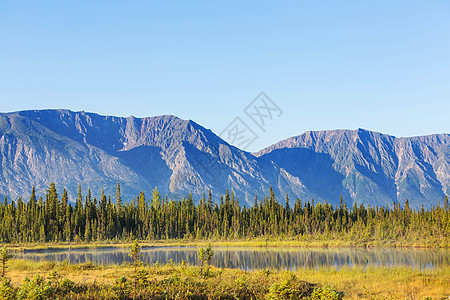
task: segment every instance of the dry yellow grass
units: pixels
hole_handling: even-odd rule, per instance
[[[305,269],[293,272],[298,278],[308,282],[322,284],[344,292],[344,299],[425,299],[429,297],[433,299],[447,299],[450,295],[450,268],[445,268],[437,271],[429,270],[415,270],[408,268],[393,267],[395,268],[345,268],[338,270],[331,268],[316,270]],[[97,266],[89,264],[69,265],[63,263],[43,262],[34,262],[23,260],[12,260],[7,271],[7,277],[11,279],[14,286],[20,285],[26,277],[31,278],[38,274],[46,277],[55,270],[64,278],[68,278],[78,283],[112,284],[116,278],[123,276],[130,277],[134,270],[130,265],[113,266]],[[259,280],[262,272],[258,271],[247,272],[240,270],[224,269],[217,278],[207,280],[207,284],[212,284],[215,280],[218,282],[233,281],[243,275],[252,280]],[[181,266],[147,266],[151,280],[161,281],[170,277],[174,271],[180,272]],[[287,276],[285,271],[270,270],[270,275],[275,281]],[[191,273],[185,272],[185,276],[196,276],[196,267],[187,267],[192,269]]]
[[[425,270],[426,271],[413,270],[409,268],[396,268],[368,268],[364,270],[360,268],[354,268],[342,269],[338,271],[332,269],[316,271],[310,270],[306,270],[298,272],[298,276],[303,279],[310,282],[319,282],[325,284],[345,293],[345,299],[392,299],[423,299],[427,297],[432,297],[432,299],[447,299],[450,295],[450,268],[437,271]]]

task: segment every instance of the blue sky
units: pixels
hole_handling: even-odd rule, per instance
[[[191,3],[184,1],[4,1],[0,3],[0,112],[28,109],[62,108],[95,112],[102,114],[139,117],[172,114],[185,119],[191,119],[219,134],[235,117],[239,117],[260,137],[248,147],[247,151],[255,151],[283,139],[310,130],[365,128],[398,136],[450,133],[450,1],[332,1],[198,1]],[[264,131],[249,120],[243,110],[263,90],[284,112],[267,123]]]

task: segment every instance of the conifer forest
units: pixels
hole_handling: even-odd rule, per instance
[[[448,197],[443,198],[441,204],[429,210],[412,210],[407,201],[402,206],[394,202],[391,207],[370,207],[356,204],[350,207],[341,196],[340,206],[296,199],[292,205],[288,195],[283,200],[276,198],[271,188],[267,196],[260,198],[255,197],[255,203],[252,207],[241,206],[232,191],[227,191],[218,199],[213,199],[211,192],[194,202],[191,195],[175,200],[160,195],[156,187],[149,197],[142,192],[134,199],[122,199],[119,183],[116,194],[112,197],[104,194],[103,189],[97,199],[90,191],[84,196],[79,185],[78,196],[74,204],[69,201],[66,190],[60,193],[53,182],[49,187],[45,195],[36,195],[33,187],[30,199],[5,200],[0,205],[0,240],[5,243],[62,242],[88,243],[96,241],[153,240],[183,239],[228,240],[277,237],[288,239],[303,237],[334,239],[349,239],[361,241],[406,240],[414,242],[448,246],[450,233],[450,221]]]

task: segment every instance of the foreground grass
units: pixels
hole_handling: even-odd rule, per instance
[[[344,293],[344,299],[447,299],[450,295],[450,267],[437,271],[420,271],[407,268],[350,268],[338,270],[331,268],[316,270],[301,270],[292,272],[273,270],[257,270],[248,272],[244,270],[211,268],[207,276],[201,275],[199,266],[169,264],[162,266],[156,265],[139,267],[144,275],[136,295],[136,299],[270,299],[298,299],[301,295],[313,299],[340,299],[340,292]],[[19,292],[24,283],[32,287],[33,279],[30,284],[26,278],[35,278],[38,274],[47,279],[47,286],[52,292],[50,298],[54,298],[59,294],[61,299],[128,299],[133,297],[133,280],[134,268],[128,264],[117,266],[94,265],[89,263],[75,265],[51,262],[35,262],[23,260],[11,260],[6,276],[11,280],[11,285]],[[45,299],[45,291],[40,297],[36,299]]]

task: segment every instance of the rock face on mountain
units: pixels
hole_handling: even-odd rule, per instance
[[[425,208],[430,208],[443,200],[444,196],[450,194],[450,135],[444,134],[405,138],[400,138],[360,129],[355,131],[347,130],[340,130],[313,132],[307,132],[301,135],[284,140],[258,152],[254,155],[267,161],[272,161],[300,180],[306,187],[308,192],[302,196],[310,196],[319,201],[327,200],[335,204],[337,195],[342,195],[347,200],[348,204],[359,203],[374,205],[391,205],[395,201],[402,204],[408,199],[411,207],[420,208],[423,203]]]
[[[318,201],[338,204],[341,194],[348,204],[392,205],[394,201],[402,204],[408,199],[413,208],[429,208],[441,201],[446,194],[450,194],[450,136],[446,134],[407,138],[398,138],[364,130],[342,130],[310,132],[284,140],[253,155],[228,144],[211,131],[191,121],[182,120],[173,116],[164,116],[145,118],[101,116],[97,114],[64,110],[39,110],[0,114],[0,196],[16,199],[20,196],[27,200],[34,185],[39,196],[43,196],[51,181],[56,183],[60,193],[66,188],[71,201],[75,200],[78,185],[82,184],[84,194],[89,186],[95,197],[104,186],[107,195],[115,196],[115,185],[120,182],[124,200],[130,200],[143,190],[148,195],[156,185],[161,193],[175,199],[192,193],[196,201],[211,188],[216,201],[228,189],[232,189],[242,204],[253,205],[255,195],[266,196],[271,185],[281,202],[288,192],[293,203],[297,197],[304,201],[313,198]]]
[[[165,116],[146,118],[126,118],[102,116],[96,114],[63,110],[39,110],[0,114],[0,194],[15,199],[22,195],[26,201],[33,185],[39,195],[43,195],[51,181],[55,182],[62,193],[62,187],[66,188],[71,200],[75,200],[78,184],[91,188],[95,196],[104,186],[106,194],[115,195],[115,185],[120,181],[124,199],[128,200],[142,191],[148,194],[156,185],[161,193],[173,198],[187,196],[190,191],[197,199],[210,188],[215,196],[225,193],[227,188],[232,189],[242,204],[253,204],[255,195],[266,195],[271,185],[279,197],[286,194],[296,195],[304,193],[305,189],[297,179],[267,160],[260,160],[251,154],[240,150],[222,140],[212,132],[191,121],[182,120],[173,116]]]

